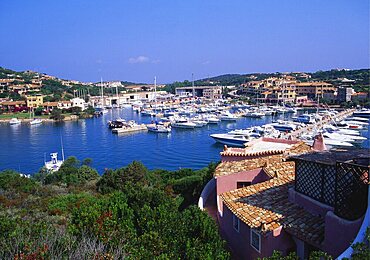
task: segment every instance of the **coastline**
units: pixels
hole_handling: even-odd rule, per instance
[[[73,121],[81,119],[87,119],[85,118],[80,118],[79,116],[75,115],[69,115],[71,116],[67,116],[63,119],[58,121],[59,120],[49,119],[51,118],[34,117],[36,118],[40,118],[44,121],[42,122],[51,122],[68,121]],[[3,119],[0,119],[0,123],[7,124],[9,123],[12,118],[7,118]],[[19,121],[21,121],[21,123],[27,123],[32,121],[33,119],[26,118],[28,119],[26,119],[18,118]],[[91,117],[86,117],[89,118]]]

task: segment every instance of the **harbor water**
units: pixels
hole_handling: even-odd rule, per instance
[[[0,170],[12,169],[25,173],[36,173],[43,165],[45,160],[50,160],[50,152],[58,152],[61,159],[61,138],[63,142],[65,157],[75,156],[80,160],[90,157],[93,161],[92,166],[102,174],[105,168],[117,168],[125,166],[135,160],[141,161],[148,169],[159,169],[176,170],[182,168],[199,169],[206,166],[211,162],[216,162],[220,160],[220,153],[224,146],[217,143],[208,135],[216,133],[223,133],[233,130],[270,123],[274,117],[267,116],[260,119],[243,117],[234,122],[221,122],[217,125],[208,125],[201,128],[189,129],[174,129],[168,134],[159,134],[148,132],[140,132],[121,135],[112,134],[106,122],[120,117],[129,120],[134,120],[140,123],[150,123],[153,118],[136,113],[130,107],[122,109],[112,109],[102,117],[75,121],[53,123],[45,122],[43,124],[30,126],[29,124],[23,123],[18,125],[0,124]],[[369,130],[360,133],[364,136],[369,137]],[[362,144],[363,147],[369,147],[369,139]],[[293,114],[287,114],[283,117],[287,119]],[[284,119],[281,114],[277,119]]]

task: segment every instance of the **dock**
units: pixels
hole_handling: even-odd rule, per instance
[[[323,126],[335,120],[342,120],[347,117],[352,115],[355,110],[356,109],[350,109],[340,112],[333,116],[328,116],[324,118],[320,121],[315,123],[316,124],[309,124],[304,127],[301,128],[291,132],[287,135],[293,138],[297,138],[303,133],[307,133],[319,130],[323,128]]]
[[[137,125],[132,127],[128,127],[124,128],[125,127],[119,128],[114,128],[112,129],[112,133],[120,134],[129,133],[137,132],[141,131],[145,131],[147,130],[147,126],[143,124],[139,125]]]

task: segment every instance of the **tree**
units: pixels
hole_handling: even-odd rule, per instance
[[[43,107],[38,107],[34,110],[35,116],[41,116],[43,111]]]
[[[58,121],[62,121],[64,119],[64,115],[62,115],[62,110],[57,108],[53,108],[53,110],[52,110],[50,118],[55,120]]]

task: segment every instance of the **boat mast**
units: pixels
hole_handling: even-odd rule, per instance
[[[156,75],[154,78],[154,99],[155,105],[154,103],[155,107],[155,115],[157,111],[157,103],[156,88]]]
[[[195,98],[195,94],[194,79],[194,73],[192,73],[192,92],[193,98]]]
[[[118,87],[116,84],[116,90],[117,102],[117,106],[120,107],[120,104],[118,92]]]
[[[101,79],[101,103],[102,107],[104,107],[103,92],[103,87],[102,76]]]
[[[285,80],[283,80],[282,96],[283,99],[282,100],[283,107],[282,110],[283,112],[282,111],[283,117],[283,121],[285,118],[285,100],[284,96],[285,90]]]
[[[64,157],[64,151],[62,138],[61,136],[61,143],[62,155],[62,159],[63,163],[65,158]]]

